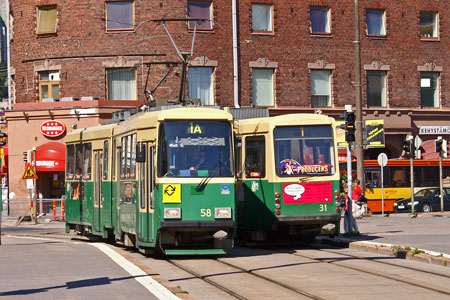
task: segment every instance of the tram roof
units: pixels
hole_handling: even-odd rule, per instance
[[[117,124],[108,124],[106,125],[100,125],[92,127],[77,129],[67,134],[66,139],[67,143],[80,141],[81,139],[86,140],[91,140],[108,138],[112,136],[113,130],[116,125],[117,127]]]
[[[140,115],[139,114],[137,126],[139,128],[153,127],[157,125],[155,124],[166,120],[223,120],[232,121],[233,119],[231,114],[221,109],[208,108],[202,107],[185,107],[181,108],[176,108],[164,110],[150,112]]]
[[[267,132],[277,126],[314,125],[320,124],[325,125],[330,125],[335,123],[334,119],[328,116],[319,114],[302,114],[290,114],[282,115],[266,118],[257,118],[238,120],[237,124],[239,127],[239,132],[242,133],[263,132]]]

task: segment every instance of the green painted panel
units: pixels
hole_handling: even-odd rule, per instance
[[[159,214],[163,216],[165,207],[181,207],[182,213],[182,219],[187,221],[198,220],[206,221],[215,220],[215,208],[225,207],[224,208],[230,207],[232,210],[232,218],[234,221],[235,209],[234,197],[235,193],[234,184],[218,184],[206,184],[203,189],[199,188],[197,184],[181,184],[181,203],[159,203]],[[162,199],[162,189],[156,191],[160,199]]]

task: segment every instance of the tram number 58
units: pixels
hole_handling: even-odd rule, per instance
[[[319,208],[320,212],[326,212],[327,210],[327,205],[325,204],[320,204],[320,210]]]
[[[211,217],[211,209],[201,209],[201,217]]]

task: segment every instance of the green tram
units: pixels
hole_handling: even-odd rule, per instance
[[[193,107],[189,108],[183,107],[147,112],[134,115],[121,122],[76,130],[66,136],[67,155],[66,178],[66,232],[73,230],[82,235],[113,239],[149,252],[156,250],[168,255],[191,254],[225,254],[233,247],[235,232],[235,181],[233,169],[233,119],[231,114],[220,109]]]
[[[235,131],[237,137],[236,157],[237,189],[238,239],[248,242],[281,241],[307,241],[319,234],[326,234],[332,236],[339,234],[340,214],[339,184],[340,176],[338,162],[334,119],[324,115],[314,114],[291,114],[273,117],[236,120]]]

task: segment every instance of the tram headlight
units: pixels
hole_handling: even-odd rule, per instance
[[[215,218],[221,219],[222,218],[231,218],[231,208],[229,207],[227,208],[215,208]]]
[[[181,219],[181,208],[164,208],[164,219]]]

